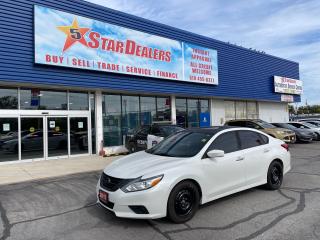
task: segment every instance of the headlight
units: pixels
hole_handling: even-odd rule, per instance
[[[164,175],[161,175],[146,179],[141,179],[135,180],[135,181],[130,183],[122,188],[121,189],[125,192],[132,192],[144,190],[149,189],[155,186],[162,180],[163,176]]]

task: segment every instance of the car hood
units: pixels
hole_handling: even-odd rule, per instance
[[[299,128],[295,129],[295,131],[301,134],[307,135],[311,135],[315,132],[310,129],[297,129]]]
[[[186,158],[179,158],[163,156],[155,155],[147,153],[144,151],[139,151],[141,152],[134,153],[124,157],[116,160],[109,165],[104,169],[104,173],[110,176],[118,178],[135,178],[151,174],[157,175],[162,174],[167,170],[171,168],[176,167],[182,164],[188,159]]]
[[[277,135],[277,131],[281,131],[287,134],[290,134],[295,133],[293,131],[288,129],[282,128],[265,128],[264,131],[268,133],[276,133]]]

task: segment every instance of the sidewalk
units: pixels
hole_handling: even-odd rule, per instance
[[[62,176],[72,174],[95,171],[102,171],[102,169],[114,160],[121,156],[109,157],[102,157],[94,155],[94,156],[77,157],[71,158],[52,160],[40,161],[24,163],[20,163],[4,165],[0,165],[0,185],[16,183],[36,180]]]

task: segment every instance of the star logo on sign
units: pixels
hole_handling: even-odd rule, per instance
[[[82,44],[87,47],[87,43],[84,37],[87,32],[91,30],[90,28],[80,28],[78,22],[77,18],[74,18],[74,19],[71,26],[58,26],[57,29],[65,33],[67,36],[63,50],[63,52],[64,52],[70,48],[71,46],[77,42],[81,43]]]

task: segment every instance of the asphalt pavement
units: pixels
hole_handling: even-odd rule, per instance
[[[303,240],[320,239],[320,141],[308,144],[296,144],[291,146],[293,169],[285,177],[282,188],[277,191],[267,191],[260,187],[252,189],[223,198],[202,206],[194,218],[185,224],[174,224],[165,219],[149,221],[145,220],[135,220],[116,218],[114,214],[102,208],[96,204],[95,187],[100,173],[96,172],[85,173],[50,179],[0,186],[0,240],[52,240],[62,239],[87,240],[103,239],[112,240],[155,240],[159,239],[182,240],[215,240],[233,239],[242,240],[256,239],[275,240],[282,239]]]

